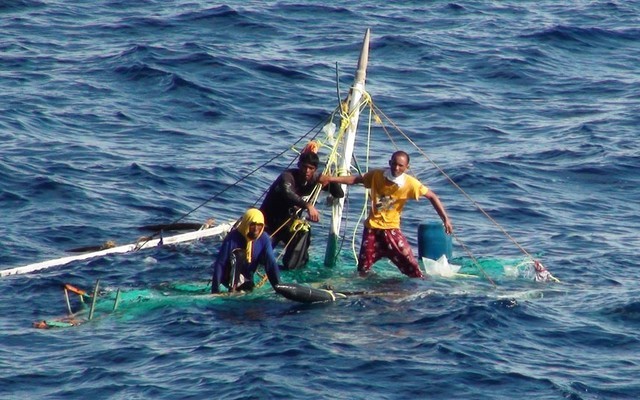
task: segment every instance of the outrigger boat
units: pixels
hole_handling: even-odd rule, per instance
[[[68,284],[63,285],[68,315],[61,318],[34,322],[34,328],[72,327],[93,319],[97,313],[102,315],[117,310],[123,300],[122,295],[126,293],[127,301],[141,301],[142,297],[121,291],[111,292],[99,299],[99,290],[100,282],[96,281],[92,294]],[[366,29],[354,83],[343,110],[342,125],[337,138],[330,138],[334,143],[327,165],[329,169],[341,160],[340,170],[349,172],[360,110],[364,104],[361,100],[365,94],[364,88],[369,48],[370,31]],[[116,247],[108,248],[28,265],[7,270],[0,271],[0,276],[5,276],[33,272],[44,269],[68,264],[72,262],[118,253],[125,253],[168,244],[172,244],[212,236],[222,236],[231,229],[232,223],[165,238],[158,238]],[[296,284],[284,284],[276,287],[276,292],[287,298],[304,303],[331,301],[345,297],[345,295],[331,290]],[[338,249],[337,245],[344,200],[334,201],[330,237],[325,259],[328,265],[334,263]],[[222,296],[210,294],[210,285],[199,285],[198,291],[185,294],[212,297]],[[79,300],[81,311],[73,312],[71,296],[75,294]],[[170,295],[186,295],[172,290]],[[318,186],[314,200],[315,202],[320,189]],[[162,293],[167,293],[166,287]],[[333,132],[327,134],[332,136]]]
[[[354,81],[346,101],[342,102],[331,115],[330,120],[309,140],[315,142],[320,147],[329,149],[323,173],[335,175],[345,175],[353,173],[365,173],[359,167],[354,155],[356,133],[361,113],[367,107],[369,111],[369,136],[373,124],[383,125],[384,133],[389,134],[382,121],[383,116],[410,143],[425,157],[424,152],[374,105],[370,95],[365,91],[366,71],[368,62],[370,31],[366,29]],[[68,316],[51,320],[38,321],[33,325],[39,328],[45,328],[75,326],[82,322],[92,320],[96,312],[102,314],[117,310],[125,292],[128,301],[136,301],[135,290],[124,292],[117,290],[99,300],[99,282],[97,282],[91,295],[70,285],[64,285]],[[148,240],[141,244],[136,243],[34,264],[9,270],[0,271],[0,276],[31,272],[80,260],[116,253],[121,253],[212,236],[221,237],[231,229],[232,223],[221,225],[175,236]],[[348,292],[343,292],[294,283],[282,284],[275,288],[277,293],[288,299],[305,303],[334,301],[354,295],[364,295],[372,292],[359,290]],[[324,260],[326,266],[334,266],[340,253],[340,242],[346,236],[341,230],[344,207],[344,199],[333,199],[330,230]],[[507,234],[526,256],[522,264],[530,269],[535,280],[544,281],[556,280],[541,263],[533,258]],[[159,292],[163,296],[196,296],[208,299],[221,296],[209,294],[210,288],[205,282],[194,286],[199,289],[184,291],[166,287]],[[478,261],[467,251],[480,274],[471,277],[483,276],[495,286],[492,280],[483,270]],[[80,313],[73,311],[69,295],[76,294],[82,305]],[[311,201],[317,201],[321,188],[318,186],[312,195]],[[332,121],[336,114],[341,118],[338,130]],[[429,160],[448,179],[453,182],[436,164]],[[367,208],[367,198],[366,193],[363,208]],[[308,133],[297,142],[308,139]],[[455,272],[459,278],[468,275]],[[492,221],[497,225],[495,221],[480,209]]]

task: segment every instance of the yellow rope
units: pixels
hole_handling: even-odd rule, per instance
[[[271,233],[270,237],[273,237],[275,235],[285,226],[291,221],[292,217],[289,217],[285,222],[278,227],[275,231]]]
[[[303,232],[307,232],[310,230],[310,226],[308,222],[304,219],[296,218],[292,223],[290,229],[291,232],[297,233],[301,231]]]
[[[265,284],[268,279],[268,277],[266,274],[266,272],[264,275],[259,272],[257,272],[257,274],[261,279],[255,286],[256,290],[257,289],[261,287]]]
[[[338,169],[338,149],[341,144],[344,146],[344,137],[351,123],[352,118],[356,112],[360,113],[364,108],[368,106],[370,110],[369,117],[368,142],[367,147],[367,169],[368,167],[371,131],[372,103],[371,97],[366,91],[362,91],[362,95],[360,103],[349,114],[348,105],[348,99],[342,102],[340,107],[341,115],[340,113],[341,122],[337,137],[335,139],[334,145],[329,155],[327,165],[323,173],[338,176],[348,175],[351,171]],[[367,209],[368,191],[367,191],[362,211],[357,223],[354,228],[352,238],[352,251],[355,259],[357,260],[357,254],[355,248],[355,243],[358,227]]]
[[[366,189],[363,203],[361,211],[353,230],[351,246],[352,248],[352,252],[356,261],[358,260],[358,255],[357,255],[355,242],[357,237],[357,231],[368,210],[369,202],[370,190]],[[369,120],[367,132],[366,154],[365,161],[365,172],[367,172],[369,168],[371,139],[372,127],[371,119],[374,117],[373,108],[369,106]]]
[[[344,146],[344,136],[351,123],[351,119],[357,111],[358,113],[367,106],[371,106],[371,96],[365,91],[363,91],[360,103],[350,113],[348,110],[348,105],[347,101],[342,103],[340,118],[341,118],[341,122],[337,137],[335,139],[335,144],[328,158],[328,165],[332,165],[336,167],[336,170],[326,170],[322,173],[329,173],[333,172],[337,176],[347,175],[350,171],[341,171],[337,170],[338,160],[339,157],[338,152],[338,145],[342,143]]]

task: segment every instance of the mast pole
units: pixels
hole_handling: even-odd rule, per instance
[[[359,118],[361,102],[365,89],[366,72],[368,61],[370,34],[370,29],[366,29],[353,85],[349,93],[348,100],[348,124],[346,125],[338,172],[338,176],[349,175],[351,170],[351,164]],[[332,220],[325,255],[324,266],[334,266],[336,261],[338,249],[338,241],[344,206],[344,198],[334,200],[332,208]],[[342,185],[343,190],[346,194],[346,185]]]

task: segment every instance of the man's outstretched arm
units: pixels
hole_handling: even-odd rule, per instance
[[[350,185],[363,183],[364,178],[360,175],[352,175],[336,177],[327,175],[321,175],[318,182],[324,186],[330,183],[334,183]]]
[[[445,209],[438,196],[430,189],[425,196],[430,202],[442,220],[447,234],[451,234],[453,231],[453,226],[447,214]]]

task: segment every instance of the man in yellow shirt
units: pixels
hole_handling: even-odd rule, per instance
[[[422,272],[409,244],[400,228],[400,222],[402,210],[408,199],[418,200],[422,196],[428,199],[442,220],[447,234],[453,233],[453,227],[443,205],[436,194],[425,186],[417,179],[405,173],[409,166],[410,157],[405,151],[397,151],[390,157],[389,168],[369,171],[362,176],[353,175],[349,176],[335,177],[324,175],[320,178],[319,182],[324,185],[332,182],[350,185],[361,183],[371,190],[371,198],[372,202],[369,215],[365,223],[360,251],[358,259],[358,270],[361,275],[366,275],[376,261],[384,257],[389,258],[403,274],[412,277],[423,277]]]

